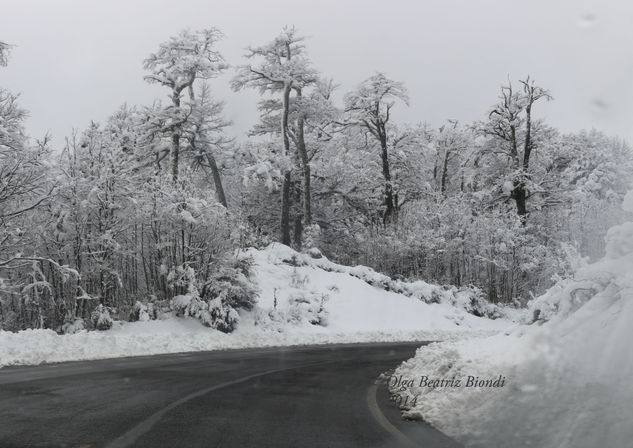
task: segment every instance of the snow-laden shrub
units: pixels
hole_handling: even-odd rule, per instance
[[[264,231],[259,227],[254,226],[245,221],[243,221],[234,228],[233,233],[233,237],[238,243],[241,249],[251,248],[262,249],[271,244],[273,240],[270,234]]]
[[[84,319],[76,317],[75,318],[67,319],[65,323],[61,326],[61,332],[64,334],[74,334],[86,329]]]
[[[194,298],[190,293],[185,295],[180,295],[174,296],[171,300],[171,308],[176,311],[177,315],[189,315],[189,308],[191,303]]]
[[[236,327],[239,321],[239,315],[238,310],[252,310],[257,299],[257,291],[249,277],[253,261],[249,258],[239,258],[230,265],[221,267],[218,271],[214,273],[199,287],[195,272],[191,267],[176,269],[171,281],[181,287],[187,283],[187,293],[173,296],[170,306],[180,316],[193,317],[201,321],[205,325],[226,333],[232,332]]]
[[[216,273],[212,274],[209,280],[205,282],[200,292],[200,296],[206,300],[212,300],[218,298],[221,300],[223,307],[229,307],[235,309],[251,310],[256,302],[257,294],[257,289],[249,278],[253,264],[252,258],[245,257],[235,260],[231,265],[220,268]]]
[[[324,294],[302,290],[294,290],[288,296],[287,305],[273,308],[267,311],[257,307],[253,313],[255,325],[267,329],[275,330],[279,332],[283,332],[288,328],[288,324],[299,326],[308,324],[310,325],[327,326],[329,322],[329,313],[326,307],[329,298],[328,294]]]
[[[327,326],[329,314],[325,307],[329,297],[325,294],[319,294],[311,292],[301,292],[293,292],[288,299],[287,321],[295,324],[303,322],[308,322],[313,325]]]
[[[206,302],[207,308],[200,315],[200,319],[204,324],[226,333],[234,331],[239,321],[239,314],[234,308],[225,304],[219,297]]]
[[[302,243],[304,248],[308,249],[308,253],[316,251],[316,253],[321,253],[317,248],[320,243],[321,230],[319,224],[313,224],[304,229],[303,235],[303,241]],[[321,258],[319,257],[313,257],[316,258]]]
[[[309,249],[306,252],[309,256],[315,259],[318,259],[323,258],[323,254],[322,253],[318,248],[314,247]]]
[[[225,333],[229,333],[234,331],[239,321],[239,314],[234,308],[226,304],[219,298],[204,300],[200,296],[189,293],[189,294],[175,296],[172,300],[172,309],[177,312],[177,316],[192,317],[197,319],[206,326],[216,329]]]
[[[157,311],[155,308],[154,303],[144,303],[140,301],[136,301],[130,313],[129,320],[133,322],[139,321],[144,322],[157,319]]]
[[[472,285],[468,285],[470,286],[459,288],[452,287],[446,288],[449,298],[448,302],[457,307],[463,309],[469,313],[479,317],[487,317],[493,319],[501,318],[505,316],[504,309],[495,304],[490,303],[481,289]]]
[[[197,288],[196,273],[192,266],[184,265],[178,265],[169,270],[166,278],[170,289],[174,291],[191,291]],[[166,273],[167,268],[163,266],[163,269]]]
[[[112,328],[113,320],[110,314],[115,312],[112,308],[99,304],[91,314],[90,316],[92,325],[95,329],[103,331]]]

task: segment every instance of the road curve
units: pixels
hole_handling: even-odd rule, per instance
[[[376,384],[377,378],[413,355],[418,343],[361,344],[221,351],[53,364],[31,367],[12,367],[0,369],[0,448],[43,448],[212,447],[232,448],[265,447],[277,448],[328,447],[396,447],[455,448],[459,445],[424,423],[404,421],[389,401],[384,385]]]

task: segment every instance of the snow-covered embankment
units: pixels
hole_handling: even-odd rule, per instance
[[[50,330],[29,330],[16,333],[0,332],[0,365],[33,364],[48,362],[221,349],[312,344],[449,339],[467,333],[498,331],[509,324],[506,320],[481,318],[467,312],[472,306],[480,306],[484,312],[495,313],[495,309],[480,301],[468,290],[441,287],[420,282],[409,283],[393,280],[361,265],[353,268],[335,264],[315,253],[316,258],[306,254],[300,254],[276,243],[263,250],[251,249],[246,253],[254,259],[254,282],[259,288],[258,302],[254,311],[242,312],[236,331],[228,334],[203,326],[197,319],[176,317],[168,312],[159,319],[143,322],[116,322],[111,330],[83,332],[61,336]]]

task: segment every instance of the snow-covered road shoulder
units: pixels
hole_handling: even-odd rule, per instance
[[[457,378],[462,380],[461,387],[419,387],[419,381],[399,393],[406,395],[414,405],[408,406],[405,415],[424,419],[468,447],[494,448],[517,447],[564,448],[629,447],[633,438],[633,385],[631,381],[633,366],[630,343],[633,338],[633,223],[629,222],[611,228],[606,237],[606,257],[595,263],[578,266],[573,278],[562,280],[542,296],[534,300],[530,307],[530,323],[496,335],[430,345],[419,349],[414,358],[405,362],[396,370],[395,375],[405,378]],[[464,387],[468,376],[491,379],[501,375],[506,378],[504,387]],[[633,213],[633,193],[629,193],[624,204],[625,210]]]

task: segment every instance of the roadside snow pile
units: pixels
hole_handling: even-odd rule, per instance
[[[132,311],[135,322],[114,322],[108,331],[84,331],[81,326],[73,329],[74,334],[59,335],[49,330],[30,330],[17,333],[0,332],[0,365],[27,364],[73,360],[234,348],[337,343],[453,339],[465,334],[490,334],[505,328],[510,324],[509,320],[480,318],[453,304],[451,297],[466,304],[471,300],[465,290],[453,292],[419,282],[417,294],[432,297],[435,290],[440,300],[421,300],[410,294],[394,291],[389,278],[364,267],[348,268],[329,262],[314,251],[310,255],[300,254],[283,245],[275,244],[263,250],[250,249],[238,257],[252,260],[252,280],[258,290],[257,302],[250,310],[240,309],[238,327],[231,333],[221,332],[222,328],[207,324],[199,315],[209,312],[212,319],[211,304],[205,307],[202,300],[195,301],[190,297],[216,297],[206,291],[184,295],[172,301],[172,313],[162,313],[139,302]]]
[[[16,333],[8,332],[0,332],[0,366],[37,364],[55,362],[163,354],[170,353],[264,347],[322,344],[384,342],[393,342],[411,340],[423,340],[429,337],[429,331],[409,331],[396,329],[388,331],[319,331],[313,326],[295,331],[265,331],[255,328],[239,328],[233,333],[228,334],[207,327],[195,318],[166,318],[168,319],[142,322],[115,322],[111,330],[103,331],[83,331],[73,334],[60,335],[51,330],[27,330]]]
[[[422,418],[469,447],[486,447],[593,448],[600,446],[619,448],[630,447],[633,439],[633,353],[630,348],[633,337],[633,223],[628,222],[608,230],[606,238],[606,256],[596,263],[579,267],[573,279],[563,280],[531,304],[533,324],[519,326],[512,331],[490,337],[436,344],[418,349],[416,356],[399,367],[394,375],[406,378],[416,378],[415,385],[400,393],[417,398],[414,406],[404,412],[407,417]],[[462,380],[461,387],[419,387],[421,375],[431,378],[456,378]],[[484,382],[482,387],[466,387],[469,376],[486,381],[501,376],[505,377],[505,387],[490,387]],[[624,203],[625,210],[633,213],[633,193],[628,193]]]

